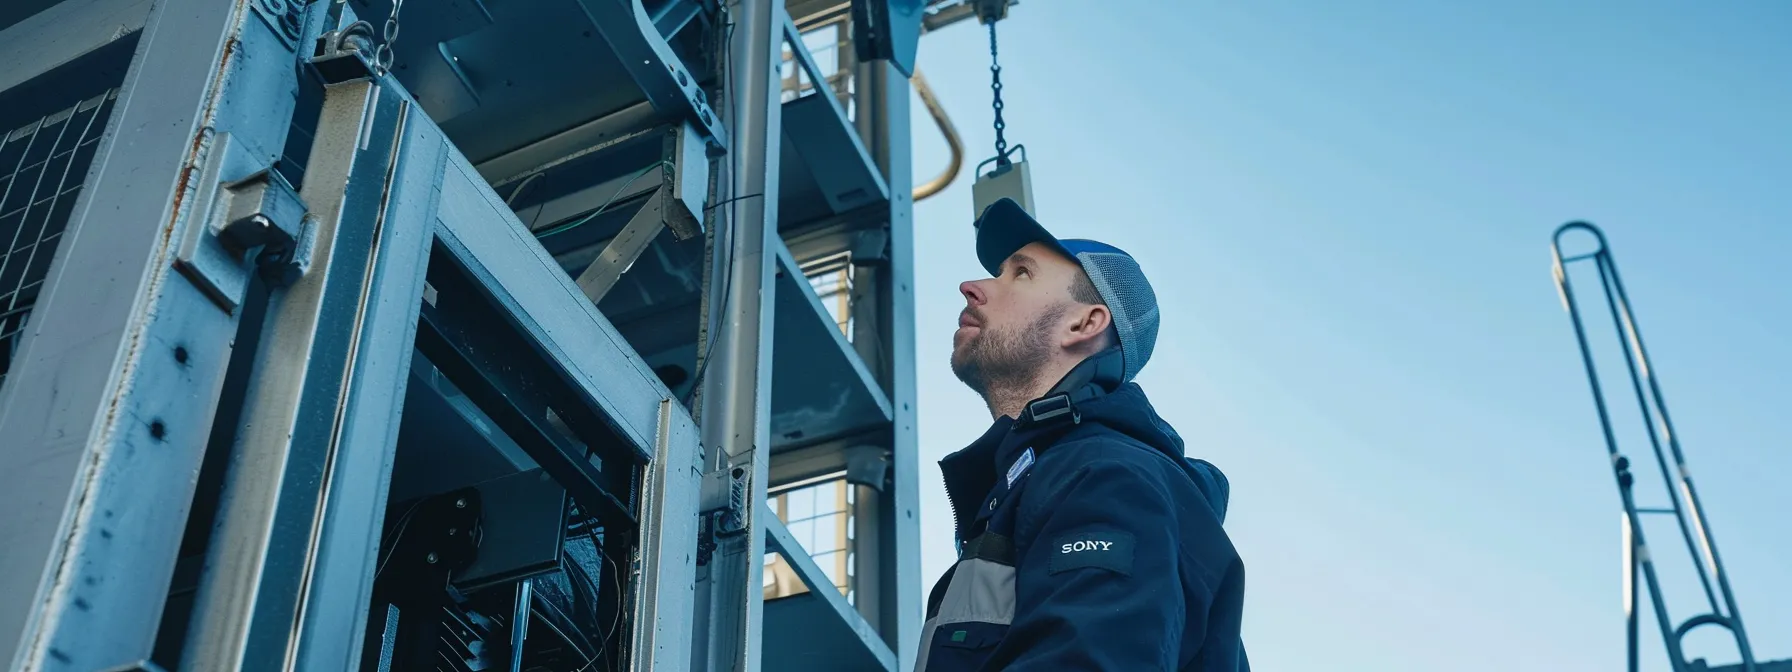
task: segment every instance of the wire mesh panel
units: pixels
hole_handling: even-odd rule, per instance
[[[7,374],[23,340],[33,306],[46,277],[92,159],[117,91],[113,89],[12,131],[0,138],[0,387],[4,387]]]

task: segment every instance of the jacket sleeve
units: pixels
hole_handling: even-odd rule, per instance
[[[1184,647],[1200,647],[1200,642],[1182,641],[1190,619],[1199,619],[1189,631],[1202,632],[1212,598],[1207,587],[1186,585],[1180,570],[1178,509],[1161,471],[1126,461],[1098,460],[1059,467],[1063,475],[1053,475],[1043,463],[1034,475],[1044,477],[1028,485],[1030,504],[1023,506],[1017,536],[1030,541],[1017,564],[1015,616],[996,660],[1008,671],[1081,670],[1096,671],[1175,670]],[[1180,515],[1213,515],[1205,509]]]

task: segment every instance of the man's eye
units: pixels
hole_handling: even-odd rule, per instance
[[[1019,267],[1016,271],[1016,277],[1025,276],[1030,276],[1030,270],[1024,267]]]

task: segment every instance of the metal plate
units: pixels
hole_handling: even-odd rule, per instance
[[[453,0],[438,12],[407,11],[401,18],[403,28],[393,72],[467,157],[476,164],[650,98],[648,91],[674,99],[654,101],[661,118],[685,117],[675,103],[702,106],[693,122],[719,130],[719,120],[699,95],[690,68],[678,61],[657,31],[649,35],[631,21],[640,7],[635,0],[511,0],[486,4],[470,0]],[[654,68],[636,69],[618,55],[626,51],[637,60],[652,61]],[[390,3],[377,2],[368,15],[383,18]],[[618,25],[599,25],[593,17],[613,17]]]

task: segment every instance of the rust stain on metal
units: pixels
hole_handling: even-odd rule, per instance
[[[195,168],[199,165],[202,151],[210,138],[224,83],[234,56],[241,50],[238,35],[246,17],[244,0],[237,0],[231,29],[223,46],[222,58],[217,63],[195,136],[177,182],[170,219],[162,226],[160,246],[155,250],[157,267],[168,257],[173,231],[180,220],[182,206]],[[69,552],[84,531],[92,513],[94,488],[110,455],[107,450],[96,450],[88,454],[81,477],[74,519],[62,541],[62,554],[50,583],[52,587],[40,607],[51,614],[66,608],[55,597],[70,588],[77,554]],[[145,294],[153,304],[146,312],[134,316],[121,367],[119,387],[108,398],[99,444],[104,445],[116,434],[120,403],[131,387],[142,350],[142,321],[154,319],[156,300],[166,275],[152,272]],[[27,650],[42,651],[51,656],[62,654],[49,644],[50,631],[36,627]]]

